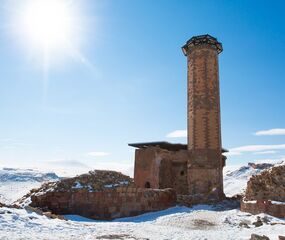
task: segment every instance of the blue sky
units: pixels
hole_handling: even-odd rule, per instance
[[[95,1],[91,0],[75,1],[78,12],[76,18],[81,25],[73,27],[79,29],[73,40],[79,39],[76,53],[62,52],[58,49],[52,53],[48,70],[43,71],[43,58],[40,52],[18,38],[14,31],[16,23],[10,22],[21,1],[1,1],[0,12],[0,72],[1,76],[0,99],[1,120],[0,129],[0,165],[26,167],[45,166],[72,166],[86,168],[112,168],[128,172],[133,164],[134,156],[134,149],[128,147],[126,143],[162,140],[174,142],[185,142],[186,138],[168,138],[166,135],[174,131],[186,129],[186,60],[180,48],[192,35],[211,34],[222,42],[224,50],[220,55],[220,80],[223,146],[235,153],[228,157],[228,165],[237,164],[264,159],[282,159],[285,155],[285,110],[284,106],[285,72],[284,66],[285,36],[284,1],[232,1],[116,0]],[[255,135],[257,131],[276,129],[280,130],[271,131]]]

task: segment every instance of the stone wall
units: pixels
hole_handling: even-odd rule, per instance
[[[187,58],[188,72],[187,76],[188,82],[188,134],[188,148],[191,153],[191,158],[188,159],[188,194],[193,195],[199,194],[206,195],[212,192],[211,196],[217,200],[224,198],[223,189],[223,167],[225,163],[224,159],[222,155],[221,132],[220,105],[219,80],[219,74],[218,55],[222,50],[221,44],[214,38],[208,35],[192,37],[183,47],[184,54]]]
[[[273,216],[281,218],[285,218],[285,204],[279,204],[270,202],[272,201],[267,200],[247,201],[242,200],[241,203],[241,210],[247,212],[254,214],[265,213],[269,214]]]
[[[245,196],[246,200],[271,200],[285,202],[285,165],[281,165],[283,166],[277,166],[270,169],[262,172],[261,174],[252,176],[248,182],[246,191]]]
[[[197,195],[202,195],[207,199],[210,201],[212,199],[220,200],[224,198],[223,187],[223,180],[222,169],[218,168],[217,169],[213,168],[212,169],[202,168],[188,168],[188,173],[189,191],[190,195],[194,196]]]
[[[261,174],[252,176],[248,182],[246,191],[245,198],[241,202],[241,210],[243,211],[253,213],[251,214],[266,213],[278,217],[285,217],[285,164],[280,166],[272,167],[271,169],[263,171]]]
[[[134,181],[137,186],[143,188],[147,187],[154,188],[172,188],[179,194],[188,194],[187,169],[187,161],[189,157],[189,150],[170,151],[156,147],[149,147],[142,149],[136,149],[135,158],[135,164]]]
[[[151,211],[156,211],[165,209],[175,205],[176,203],[176,193],[171,189],[147,189],[132,187],[119,187],[114,189],[108,189],[98,192],[89,192],[86,190],[76,190],[69,192],[48,192],[43,195],[31,197],[32,201],[31,206],[40,208],[52,211],[52,213],[61,215],[66,214],[77,214],[86,217],[96,219],[103,219],[108,220],[123,217],[133,216]]]
[[[159,175],[160,163],[162,159],[160,155],[160,153],[164,150],[154,147],[148,147],[150,148],[142,149],[136,149],[135,152],[135,160],[134,177],[134,181],[137,186],[143,188],[147,187],[154,188],[159,188]]]

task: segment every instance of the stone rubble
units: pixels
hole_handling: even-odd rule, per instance
[[[245,195],[245,199],[246,201],[257,200],[271,200],[276,201],[285,202],[285,164],[280,166],[273,167],[267,171],[263,171],[261,174],[252,176],[248,182],[246,191]]]

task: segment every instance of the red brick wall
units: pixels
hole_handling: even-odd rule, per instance
[[[187,161],[190,155],[189,150],[171,151],[166,150],[158,147],[150,147],[143,149],[136,149],[135,160],[134,182],[137,187],[145,188],[147,182],[149,182],[151,188],[157,188],[161,189],[168,188],[172,188],[179,194],[188,194],[187,169]]]
[[[241,203],[241,211],[248,212],[253,214],[266,213],[276,217],[283,218],[285,218],[285,205],[277,204],[272,204],[271,201],[265,200],[257,200],[255,204],[255,202],[246,202],[242,200]]]
[[[31,206],[43,208],[47,208],[56,214],[77,214],[86,217],[96,219],[111,219],[136,215],[151,211],[156,211],[165,209],[175,205],[176,203],[176,193],[171,189],[147,189],[132,187],[117,187],[119,188],[107,190],[100,192],[89,192],[85,190],[79,190],[72,192],[47,192],[46,194],[39,196],[32,196],[32,202]]]

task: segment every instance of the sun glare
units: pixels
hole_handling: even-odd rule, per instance
[[[74,30],[75,26],[74,19],[75,17],[70,4],[67,0],[28,0],[20,11],[20,28],[24,36],[25,40],[29,42],[32,46],[42,47],[51,49],[64,47],[70,40],[74,34]]]
[[[22,56],[33,64],[36,68],[40,67],[43,74],[43,85],[44,99],[46,98],[48,86],[50,68],[59,65],[67,59],[82,63],[93,69],[93,65],[84,57],[80,50],[86,35],[86,30],[90,31],[86,24],[89,20],[87,14],[83,14],[82,10],[85,9],[84,1],[72,0],[7,0],[6,10],[7,18],[6,28],[15,41],[19,44],[24,53]]]
[[[82,42],[83,19],[87,16],[80,14],[83,7],[82,1],[68,0],[11,0],[9,7],[11,14],[10,19],[11,33],[15,36],[17,41],[22,44],[29,55],[35,55],[49,54],[48,58],[52,57],[52,59],[57,61],[66,55],[72,56],[72,52],[79,52],[79,48]],[[84,19],[84,25],[87,22]]]
[[[72,36],[73,25],[72,22],[72,14],[66,1],[60,0],[33,0],[28,2],[27,6],[23,10],[21,14],[21,20],[22,26],[28,40],[37,45],[39,44],[45,47],[51,48],[60,47],[66,43]]]

